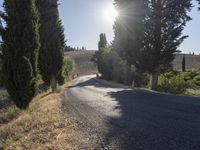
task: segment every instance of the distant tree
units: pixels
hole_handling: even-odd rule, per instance
[[[119,11],[119,15],[116,20],[114,27],[115,39],[114,37],[113,47],[114,49],[121,57],[123,59],[127,62],[126,63],[125,84],[131,84],[131,65],[133,65],[137,66],[138,59],[140,51],[143,46],[142,43],[144,35],[144,31],[143,22],[145,16],[144,13],[144,1],[142,0],[126,0],[122,1],[118,0],[115,0],[115,6],[118,10]]]
[[[3,70],[3,74],[4,82],[5,86],[13,101],[15,102],[16,106],[22,109],[26,109],[32,99],[36,93],[37,89],[38,65],[38,51],[40,46],[39,41],[39,21],[38,12],[35,4],[35,0],[5,0],[3,6],[6,13],[1,13],[1,17],[4,19],[6,28],[1,28],[2,42]]]
[[[63,72],[62,73],[65,78],[65,79],[69,79],[70,75],[71,71],[72,73],[75,68],[75,62],[72,58],[68,57],[65,57],[64,60],[63,68]]]
[[[75,51],[76,49],[76,48],[69,46],[65,46],[65,52],[71,51]]]
[[[185,72],[186,70],[186,62],[185,55],[183,55],[182,64],[182,71]]]
[[[141,55],[141,59],[139,61],[140,70],[144,70],[152,74],[151,85],[151,89],[156,91],[157,87],[158,75],[163,67],[170,64],[175,58],[174,54],[177,50],[178,47],[183,41],[188,36],[182,36],[182,32],[185,26],[187,21],[192,20],[187,14],[188,11],[190,11],[192,5],[190,0],[180,0],[176,1],[166,0],[160,0],[156,1],[154,0],[152,1],[147,1],[145,11],[146,9],[146,17],[144,21],[145,25],[145,29],[144,48]]]
[[[108,44],[107,42],[106,35],[103,33],[101,33],[99,37],[100,37],[100,42],[99,40],[98,46],[99,50],[95,53],[94,57],[97,57],[93,59],[95,60],[96,59],[97,66],[99,73],[103,74],[101,75],[104,76],[104,67],[105,69],[104,62],[104,57],[107,52],[107,48]]]
[[[40,21],[41,25],[40,29],[41,43],[41,47],[39,57],[39,66],[43,81],[44,81],[47,86],[51,85],[53,92],[56,88],[56,86],[57,82],[61,83],[64,78],[64,77],[61,76],[62,74],[63,63],[64,55],[65,42],[64,31],[61,21],[59,20],[58,5],[58,0],[37,0],[37,4],[40,15]]]
[[[86,47],[82,46],[81,50],[86,50]]]
[[[100,35],[100,40],[98,44],[98,50],[100,50],[102,48],[106,48],[108,44],[106,37],[106,34],[102,33]]]

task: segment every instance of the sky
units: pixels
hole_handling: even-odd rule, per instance
[[[96,50],[98,45],[99,37],[99,33],[106,33],[107,39],[110,43],[112,41],[114,36],[113,31],[113,24],[114,20],[110,20],[105,16],[109,9],[112,8],[113,0],[60,0],[59,3],[60,3],[59,7],[60,17],[62,21],[64,26],[67,43],[65,44],[75,47],[80,47],[85,46],[89,50]],[[184,30],[184,34],[189,35],[189,37],[183,42],[179,48],[183,53],[195,52],[196,54],[200,54],[200,11],[197,11],[197,7],[193,7],[192,11],[188,14],[194,19],[188,23]],[[193,1],[193,5],[196,5],[198,3],[194,0]],[[3,0],[0,0],[1,6]]]

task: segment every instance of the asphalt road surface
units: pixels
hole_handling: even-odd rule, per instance
[[[72,86],[65,90],[65,94],[66,104],[73,106],[74,114],[80,117],[86,123],[94,128],[98,133],[102,149],[146,150],[200,150],[200,98],[182,96],[178,96],[167,94],[163,94],[141,90],[133,90],[116,84],[111,84],[97,80],[96,80],[94,76],[85,76],[77,79]]]

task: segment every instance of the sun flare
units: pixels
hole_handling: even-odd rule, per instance
[[[108,6],[105,10],[104,8],[103,14],[103,18],[110,23],[114,23],[115,20],[118,15],[118,13],[114,6],[112,5]]]

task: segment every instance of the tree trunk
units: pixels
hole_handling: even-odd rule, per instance
[[[151,90],[157,90],[158,78],[158,73],[156,72],[154,73],[152,73],[151,86]]]
[[[126,61],[126,66],[125,79],[125,85],[131,85],[131,64],[127,62]]]
[[[52,74],[51,83],[50,82],[51,86],[52,92],[55,92],[57,89],[58,88],[56,80],[54,74],[53,76]]]

